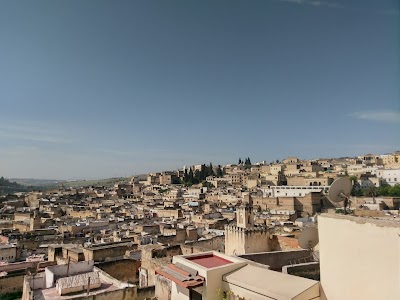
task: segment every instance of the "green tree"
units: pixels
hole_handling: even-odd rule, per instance
[[[351,179],[353,184],[351,194],[353,196],[359,196],[357,197],[363,196],[363,192],[356,176],[351,176],[350,179],[350,181]]]
[[[209,170],[209,176],[215,176],[215,175],[212,163],[210,161]]]
[[[194,173],[193,184],[196,184],[200,182],[201,181],[200,178],[200,172],[197,168]]]
[[[188,176],[188,181],[189,181],[193,182],[194,176],[194,174],[192,168],[190,168]]]
[[[218,165],[217,171],[216,174],[217,177],[223,177],[223,174],[224,176],[221,166],[222,165]]]
[[[376,187],[372,186],[371,187],[367,187],[369,188],[364,189],[363,194],[364,196],[371,197],[376,197],[377,195],[377,191]]]

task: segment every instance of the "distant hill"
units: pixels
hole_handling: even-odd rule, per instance
[[[45,179],[21,178],[10,178],[9,180],[17,183],[21,185],[28,186],[55,186],[65,181],[63,180],[59,180]]]
[[[66,188],[75,188],[93,186],[104,186],[108,187],[112,186],[117,183],[122,182],[128,182],[130,178],[116,177],[118,178],[99,179],[83,180],[85,179],[79,180],[61,180],[39,179],[29,179],[13,178],[9,180],[25,188],[29,187],[36,190],[43,190],[54,189],[59,188],[63,186]]]
[[[0,177],[0,195],[4,195],[12,193],[21,192],[28,192],[33,190],[33,187],[27,186],[22,185],[4,178],[5,177]]]
[[[127,182],[129,180],[126,178],[121,177],[117,178],[100,179],[90,180],[80,180],[64,181],[59,183],[58,186],[63,186],[67,188],[70,187],[74,188],[92,186],[104,186],[108,187],[112,186],[117,183],[123,182]]]

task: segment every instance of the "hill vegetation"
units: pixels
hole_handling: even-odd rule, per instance
[[[15,182],[12,182],[7,179],[3,177],[0,177],[0,195],[8,194],[12,193],[21,192],[28,192],[33,190],[33,187],[31,186],[27,186],[21,185]]]

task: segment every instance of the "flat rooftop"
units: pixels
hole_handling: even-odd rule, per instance
[[[86,291],[82,291],[69,294],[65,295],[59,295],[55,287],[50,288],[46,289],[39,289],[33,291],[34,299],[41,300],[60,300],[77,299],[81,299],[84,297],[92,296],[94,299],[97,295],[118,290],[119,288],[112,284],[108,283],[102,281],[100,288],[90,290],[89,295],[87,295]]]
[[[233,262],[216,255],[212,253],[208,254],[207,254],[196,256],[186,257],[186,259],[193,262],[206,268],[213,268],[233,263]]]
[[[319,282],[313,280],[286,274],[250,265],[245,266],[228,274],[223,275],[223,281],[244,289],[251,291],[256,294],[264,296],[270,299],[316,299],[320,297],[319,288]]]
[[[355,222],[359,224],[365,224],[367,223],[376,225],[382,227],[400,227],[400,220],[398,219],[389,219],[373,217],[359,216],[336,214],[334,214],[324,213],[319,216],[334,219],[339,219],[351,221]]]

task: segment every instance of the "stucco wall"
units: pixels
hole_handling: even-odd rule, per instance
[[[171,292],[172,284],[171,280],[168,279],[163,276],[159,275],[156,275],[155,278],[156,283],[155,284],[155,295],[157,298],[158,299],[171,300]]]
[[[140,300],[151,299],[155,296],[155,286],[147,286],[149,287],[137,288],[137,296],[136,300]],[[160,299],[166,299],[164,298],[157,298]]]
[[[241,255],[239,257],[259,263],[264,265],[268,265],[271,270],[281,271],[283,266],[290,264],[290,261],[295,260],[311,256],[308,250],[295,250],[293,251],[284,251],[266,252],[249,254]]]
[[[354,299],[373,300],[380,299],[391,300],[400,299],[400,223],[349,216],[321,214],[318,219],[320,255],[320,267],[322,288],[327,300],[347,300]]]
[[[182,254],[185,254],[183,255],[194,253],[198,253],[212,250],[219,251],[223,252],[224,250],[225,237],[223,236],[218,236],[210,239],[199,241],[190,242],[185,244],[181,244]]]

